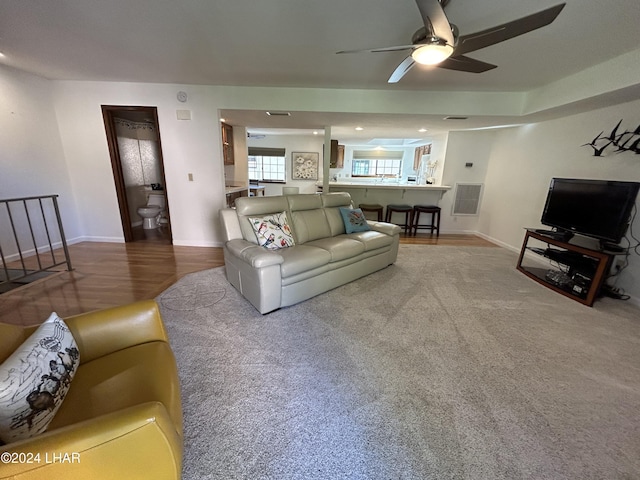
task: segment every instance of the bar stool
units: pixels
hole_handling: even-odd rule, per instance
[[[403,224],[396,224],[404,228],[406,236],[407,231],[411,232],[413,221],[413,208],[411,205],[403,204],[387,204],[386,220],[384,220],[388,223],[395,223],[391,222],[393,213],[405,213],[405,219]]]
[[[433,205],[415,205],[413,208],[413,234],[415,237],[418,228],[429,228],[432,236],[435,229],[436,232],[436,236],[439,237],[440,218],[441,208],[437,206]],[[421,213],[431,214],[431,224],[419,224],[419,218]]]
[[[383,212],[384,208],[382,205],[378,204],[362,204],[362,202],[359,206],[363,213],[369,212],[373,212],[377,214],[377,221],[381,222],[383,219]]]

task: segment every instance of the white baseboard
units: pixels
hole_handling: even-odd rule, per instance
[[[507,249],[517,253],[521,252],[520,251],[521,247],[516,247],[499,240],[493,237],[487,235],[483,233],[475,231],[476,232],[471,232],[474,234],[490,242]]]
[[[202,247],[214,247],[221,248],[225,245],[221,242],[196,241],[179,240],[174,238],[173,241],[173,245],[176,246]]]
[[[124,237],[114,237],[92,236],[80,236],[68,241],[68,244],[74,244],[82,242],[94,242],[115,243],[125,243]]]
[[[93,242],[120,243],[124,243],[124,237],[106,237],[84,236],[72,237],[74,238],[67,239],[67,245],[72,245],[86,241]],[[13,253],[5,256],[5,261],[11,262],[20,260],[20,253]],[[28,258],[36,255],[36,251],[35,247],[22,252],[22,258]],[[48,254],[51,250],[49,245],[37,247],[37,253],[41,255]],[[62,248],[62,242],[58,241],[51,244],[52,250],[57,250]]]

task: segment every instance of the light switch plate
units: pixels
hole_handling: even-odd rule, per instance
[[[176,110],[177,118],[179,120],[191,120],[191,114],[190,110]]]

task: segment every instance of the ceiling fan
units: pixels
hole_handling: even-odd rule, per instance
[[[446,69],[476,73],[483,73],[498,66],[468,57],[465,54],[493,45],[540,28],[553,22],[564,7],[565,2],[510,22],[467,35],[459,35],[457,26],[448,21],[444,9],[450,0],[416,0],[424,25],[413,34],[410,45],[405,45],[359,50],[345,50],[336,53],[383,52],[409,50],[412,52],[398,66],[390,76],[388,83],[396,83],[417,63],[435,66]]]

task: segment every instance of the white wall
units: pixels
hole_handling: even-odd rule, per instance
[[[65,233],[68,241],[73,242],[82,234],[83,228],[77,214],[76,203],[60,138],[55,115],[52,92],[52,84],[48,80],[0,65],[0,199],[57,194]],[[13,253],[7,245],[15,244],[2,242],[4,254]],[[1,228],[0,236],[4,237],[9,231]]]
[[[446,233],[472,233],[478,230],[479,216],[461,215],[453,216],[452,212],[454,200],[456,183],[477,183],[484,184],[496,133],[495,130],[483,130],[479,131],[455,131],[449,132],[446,147],[446,165],[443,176],[442,184],[451,186],[450,190],[445,193],[440,203],[441,211],[441,232]],[[485,213],[485,205],[481,197],[480,208],[480,216]],[[472,167],[465,166],[468,162],[473,163]]]
[[[170,210],[174,245],[219,246],[217,213],[224,203],[224,175],[217,104],[220,102],[210,88],[197,86],[188,87],[160,84],[139,84],[96,82],[54,82],[55,106],[59,128],[73,188],[78,200],[79,215],[83,219],[86,237],[91,240],[124,241],[101,109],[101,105],[129,105],[157,107],[165,171],[167,198]],[[188,91],[189,99],[185,104],[177,102],[176,92],[182,89]],[[177,120],[177,109],[191,111],[191,120]],[[188,180],[188,173],[193,173],[193,181]]]
[[[610,153],[603,157],[595,157],[590,147],[580,146],[589,142],[601,131],[609,132],[621,118],[626,129],[635,129],[640,122],[640,100],[577,115],[497,132],[488,167],[482,212],[478,224],[478,231],[514,249],[519,249],[523,240],[525,227],[541,227],[540,220],[551,177],[567,177],[640,181],[640,157],[630,152],[618,154]],[[640,260],[636,254],[630,257],[631,264],[620,276],[617,286],[623,288],[636,299],[640,299]],[[640,230],[640,220],[636,220],[636,232]]]

